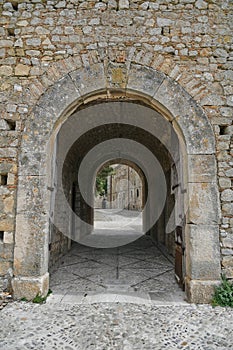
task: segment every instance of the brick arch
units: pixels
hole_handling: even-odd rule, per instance
[[[218,281],[220,273],[219,240],[218,229],[220,208],[216,180],[215,141],[213,130],[206,116],[201,108],[191,96],[176,82],[164,74],[149,67],[133,64],[128,68],[124,65],[109,62],[107,66],[101,63],[71,71],[52,85],[40,98],[27,121],[23,135],[19,165],[18,201],[17,207],[13,289],[16,297],[26,296],[30,298],[39,292],[45,294],[48,287],[48,244],[47,240],[48,224],[46,213],[49,207],[47,190],[47,170],[46,165],[48,153],[53,151],[46,146],[53,147],[53,141],[60,126],[76,109],[88,103],[114,99],[142,101],[156,110],[171,122],[185,146],[187,177],[190,207],[186,232],[187,260],[187,283],[188,297],[190,301],[199,302],[208,301],[214,285]],[[31,251],[38,252],[32,256]]]

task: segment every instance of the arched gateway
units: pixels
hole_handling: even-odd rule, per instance
[[[142,169],[148,183],[148,207],[144,215],[148,224],[146,228],[156,240],[166,241],[166,235],[176,230],[177,226],[182,227],[185,252],[183,259],[185,267],[184,277],[187,297],[190,302],[208,302],[215,284],[219,282],[220,270],[219,233],[219,199],[216,180],[215,145],[214,135],[209,122],[203,111],[183,88],[165,75],[152,69],[132,64],[128,71],[120,65],[112,65],[107,74],[103,65],[99,63],[87,68],[73,71],[58,81],[43,94],[26,123],[22,139],[19,166],[18,194],[14,259],[14,277],[12,283],[15,297],[33,298],[37,293],[46,294],[49,287],[48,258],[51,247],[51,228],[57,212],[56,205],[60,208],[59,215],[64,215],[61,221],[66,228],[67,236],[72,238],[73,211],[62,207],[72,193],[74,179],[85,156],[96,150],[96,162],[90,166],[87,173],[88,183],[92,181],[99,166],[104,163],[113,159],[122,158],[134,163]],[[87,217],[83,220],[84,224],[74,231],[79,235],[87,234],[92,222],[91,192],[84,185],[85,201],[89,202],[89,213],[86,209]],[[163,175],[166,183],[163,191],[159,191]],[[157,207],[165,194],[164,206],[161,210]],[[103,150],[110,151],[104,154]],[[63,188],[60,194],[59,188]]]

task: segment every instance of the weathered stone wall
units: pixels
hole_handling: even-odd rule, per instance
[[[64,75],[82,67],[87,68],[94,63],[103,62],[106,72],[106,86],[113,88],[124,88],[127,83],[127,73],[132,63],[153,68],[168,75],[184,88],[204,110],[213,126],[216,137],[217,162],[222,211],[220,233],[223,270],[229,278],[233,278],[233,193],[232,186],[233,176],[232,159],[233,127],[232,123],[233,115],[233,56],[232,52],[233,2],[222,0],[158,0],[154,1],[126,0],[81,1],[75,0],[18,0],[10,1],[0,0],[0,69],[1,81],[0,88],[1,114],[0,127],[1,131],[0,166],[1,181],[0,190],[0,276],[8,276],[11,272],[13,255],[17,182],[17,157],[25,122],[30,115],[33,107],[45,91]],[[8,279],[3,279],[5,289]],[[35,120],[34,128],[37,133]]]

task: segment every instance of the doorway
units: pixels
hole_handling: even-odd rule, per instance
[[[105,261],[112,258],[113,262],[106,266],[100,274],[94,268],[96,279],[106,280],[101,287],[107,288],[109,278],[104,278],[104,270],[116,277],[113,279],[123,284],[121,274],[122,270],[121,260],[127,260],[126,251],[136,254],[131,259],[129,275],[144,268],[143,277],[148,276],[144,279],[151,282],[151,292],[156,292],[156,282],[153,288],[153,281],[159,276],[173,274],[172,282],[176,284],[174,266],[179,264],[179,278],[183,287],[183,279],[185,272],[183,249],[178,262],[177,253],[176,220],[181,218],[180,224],[184,225],[183,206],[184,197],[180,196],[182,185],[182,157],[178,139],[170,128],[166,136],[167,148],[152,121],[151,110],[133,103],[119,102],[103,102],[96,106],[96,114],[102,116],[96,126],[96,116],[89,112],[95,110],[95,106],[86,107],[85,116],[82,120],[82,126],[87,121],[87,129],[79,134],[65,152],[67,136],[70,144],[70,124],[76,131],[81,124],[81,119],[78,111],[69,118],[69,123],[65,123],[58,134],[56,146],[56,186],[57,190],[54,194],[54,204],[53,213],[54,225],[57,237],[67,237],[60,240],[60,250],[56,251],[57,244],[53,244],[53,233],[50,244],[51,248],[50,255],[54,257],[50,261],[58,260],[54,267],[59,271],[59,263],[67,267],[65,258],[61,256],[71,249],[68,261],[74,256],[75,260],[81,258],[80,262],[70,264],[77,267],[76,273],[72,270],[70,277],[74,275],[78,279],[83,277],[82,268],[89,273],[86,264],[92,264],[93,258],[99,267],[99,258]],[[139,282],[127,283],[128,289],[137,289],[137,284],[141,286],[139,290],[144,291],[145,283],[141,280],[142,276],[138,272]],[[165,271],[159,262],[159,257],[166,260]],[[155,115],[153,110],[153,117],[161,123],[159,115]],[[68,210],[63,208],[64,200],[68,203]],[[119,117],[112,122],[110,115]],[[60,150],[64,153],[65,157],[59,155]],[[97,112],[97,107],[101,109],[101,114]],[[139,109],[143,109],[143,119]],[[135,111],[138,116],[135,120]],[[126,280],[131,278],[125,275]],[[98,181],[98,189],[95,188]],[[142,250],[148,248],[148,252]]]
[[[161,177],[157,171],[160,165],[167,184],[166,212],[161,213],[165,207],[163,193],[158,186],[152,197],[153,187],[149,188],[149,209],[146,221],[147,228],[157,241],[171,247],[168,243],[173,241],[175,228],[181,224],[183,234],[186,295],[189,301],[198,303],[209,302],[214,287],[219,281],[221,272],[219,241],[220,205],[217,179],[215,137],[209,121],[204,111],[179,83],[150,67],[140,67],[132,63],[126,71],[118,67],[123,75],[127,73],[126,85],[123,90],[109,84],[112,88],[106,88],[106,83],[111,81],[112,71],[106,70],[102,63],[93,64],[87,69],[83,67],[77,68],[71,75],[67,74],[43,93],[25,122],[19,157],[18,194],[14,254],[14,267],[12,283],[15,298],[26,296],[29,300],[39,293],[46,295],[49,286],[48,255],[53,263],[69,248],[70,241],[90,233],[93,226],[93,205],[90,198],[83,198],[90,208],[86,212],[87,221],[73,217],[72,202],[72,192],[73,182],[77,182],[77,192],[81,183],[76,179],[78,162],[93,148],[101,153],[94,152],[98,159],[97,165],[95,159],[86,167],[89,186],[80,194],[90,193],[94,171],[108,159],[115,159],[122,156],[135,162],[144,154],[140,160],[144,168],[148,180],[151,174],[156,177],[154,184],[160,184]],[[141,148],[133,147],[125,153],[120,142],[111,155],[109,144],[104,153],[97,146],[98,141],[105,144],[113,137],[120,139],[127,138],[141,144]],[[142,145],[155,155],[160,164],[151,171],[148,159],[149,152],[145,153]],[[173,162],[178,173],[178,181],[169,180]],[[82,87],[72,78],[75,76],[86,77],[82,82]],[[173,136],[179,140],[178,149],[174,147]],[[40,130],[40,138],[35,135],[35,119],[36,129]],[[66,137],[62,140],[62,129],[66,128]],[[184,224],[179,220],[185,217]],[[57,245],[54,238],[57,234]],[[94,168],[89,169],[93,162]]]
[[[97,170],[94,188],[94,232],[93,233],[100,236],[111,235],[111,240],[116,239],[112,236],[118,235],[116,246],[124,245],[126,243],[125,239],[130,236],[135,238],[140,237],[143,233],[143,211],[145,199],[146,180],[144,174],[136,165],[126,160],[120,159],[118,164],[113,160],[104,164]],[[124,238],[120,237],[124,234]]]

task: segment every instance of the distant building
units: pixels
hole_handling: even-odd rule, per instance
[[[109,208],[118,209],[138,210],[142,210],[143,196],[142,180],[136,171],[132,168],[126,165],[120,164],[111,166],[114,168],[114,174],[108,176],[107,183],[107,199]]]

